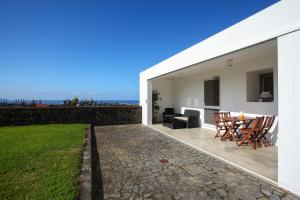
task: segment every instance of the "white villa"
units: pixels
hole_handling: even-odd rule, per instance
[[[210,154],[268,180],[300,196],[300,127],[300,98],[300,0],[283,0],[236,24],[183,51],[145,70],[140,73],[140,104],[142,108],[142,124],[158,129],[158,130],[184,142],[203,150]],[[276,115],[276,122],[271,131],[271,140],[274,145],[254,150],[243,146],[239,147],[233,146],[229,153],[233,156],[249,155],[250,161],[257,162],[255,156],[262,156],[262,162],[261,169],[257,170],[239,163],[239,157],[231,160],[228,156],[217,153],[231,147],[216,149],[213,143],[217,140],[219,145],[226,145],[230,141],[221,142],[214,138],[213,113],[217,111],[230,111],[234,115],[241,111],[248,115]],[[159,91],[161,99],[159,102],[160,110],[157,116],[160,121],[164,108],[174,108],[177,113],[182,113],[187,109],[200,111],[200,128],[174,130],[165,127],[152,125],[152,90]],[[261,101],[260,96],[263,91],[269,91],[273,97],[268,101]],[[211,134],[210,140],[201,141],[200,134]],[[272,177],[264,173],[273,170],[277,174]],[[212,140],[212,145],[208,147],[204,145]],[[271,159],[267,154],[272,154]],[[196,146],[200,143],[204,146]]]

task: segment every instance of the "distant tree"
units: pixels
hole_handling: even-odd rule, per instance
[[[79,102],[79,106],[96,106],[97,104],[97,102],[91,99],[89,100],[85,99],[87,100],[80,100]]]
[[[98,105],[96,101],[91,99],[89,100],[87,99],[83,100],[79,100],[78,97],[75,97],[70,100],[68,99],[64,100],[64,102],[63,103],[65,107],[73,107],[80,106],[78,107],[87,106],[96,106]]]
[[[70,101],[70,105],[71,107],[75,107],[80,104],[78,104],[79,102],[79,101],[78,97],[73,97],[74,98]]]

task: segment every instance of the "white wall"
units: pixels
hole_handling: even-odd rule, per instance
[[[177,112],[182,112],[183,108],[200,109],[200,114],[201,122],[204,122],[204,80],[209,80],[218,75],[220,79],[220,110],[240,113],[238,112],[242,111],[247,114],[278,115],[278,102],[277,98],[278,94],[277,89],[277,59],[276,54],[274,55],[264,56],[242,63],[237,64],[233,67],[224,68],[203,74],[196,75],[179,78],[173,80],[173,92],[174,99],[173,104]],[[246,84],[247,84],[246,78],[247,72],[273,68],[274,76],[274,102],[247,102]],[[276,144],[277,138],[277,130],[275,127],[272,137],[272,142]]]
[[[152,88],[152,84],[151,80],[146,80],[143,74],[140,74],[140,106],[142,106],[142,123],[146,125],[148,125],[152,124],[152,112],[147,112],[152,110],[152,92],[151,94]]]
[[[154,79],[152,82],[152,88],[153,90],[157,90],[160,94],[160,96],[162,100],[158,102],[160,109],[157,115],[157,117],[158,121],[162,121],[162,114],[164,110],[164,108],[169,107],[173,107],[173,85],[171,80],[165,79]]]
[[[279,85],[278,89],[279,95],[279,115],[280,119],[279,126],[280,137],[278,146],[278,176],[279,184],[291,191],[299,195],[300,195],[300,171],[299,173],[300,165],[300,132],[298,128],[300,112],[300,80],[299,76],[300,72],[300,31],[298,31],[278,38],[278,77]]]
[[[277,101],[278,94],[277,90],[278,86],[277,75],[277,60],[276,55],[268,57],[264,57],[254,60],[248,62],[235,67],[239,69],[232,68],[228,70],[223,71],[220,75],[220,93],[221,109],[224,110],[233,111],[237,112],[242,111],[246,113],[250,113],[271,115],[278,114],[278,99]],[[247,87],[246,83],[247,77],[247,72],[249,72],[269,68],[273,68],[274,76],[274,97],[275,97],[273,102],[247,102]]]

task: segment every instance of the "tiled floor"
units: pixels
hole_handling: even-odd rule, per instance
[[[255,150],[249,146],[244,146],[238,147],[235,142],[231,141],[222,141],[218,138],[214,138],[216,131],[212,129],[203,128],[181,129],[172,129],[165,127],[160,124],[152,125],[152,127],[166,134],[175,138],[183,141],[200,149],[208,152],[225,160],[235,164],[243,168],[274,181],[277,182],[278,161],[277,146],[271,146],[259,148]]]

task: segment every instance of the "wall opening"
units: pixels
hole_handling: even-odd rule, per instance
[[[271,67],[270,69],[266,69],[255,71],[247,72],[246,78],[247,80],[246,88],[247,98],[247,102],[273,102],[274,98],[274,75],[273,70]]]

